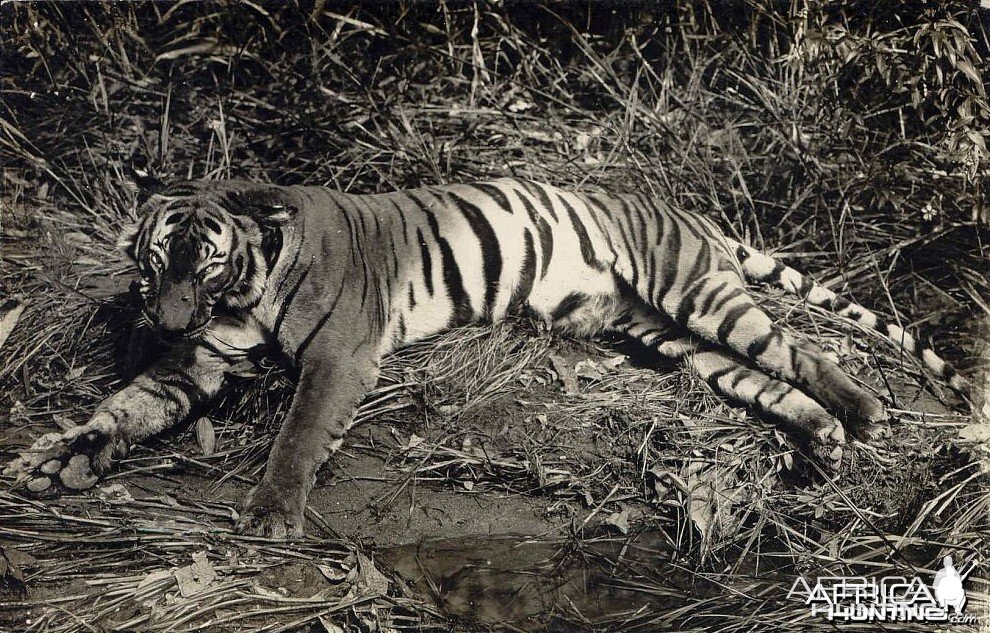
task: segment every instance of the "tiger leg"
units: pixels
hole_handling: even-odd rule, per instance
[[[808,446],[814,455],[833,468],[841,462],[845,434],[841,423],[813,399],[787,382],[775,379],[733,354],[691,337],[667,317],[645,306],[637,306],[626,315],[613,327],[623,334],[639,341],[649,349],[670,360],[683,360],[719,395],[752,408],[764,416],[777,422],[786,431]]]
[[[5,467],[4,474],[15,477],[17,485],[24,484],[30,492],[53,494],[61,488],[76,490],[89,488],[96,483],[99,474],[106,472],[114,461],[126,455],[131,445],[158,433],[186,419],[192,411],[208,402],[222,387],[225,370],[246,357],[246,349],[259,342],[243,324],[223,324],[214,328],[198,342],[184,344],[173,349],[127,386],[102,402],[88,422],[61,433],[47,433]]]
[[[342,443],[344,435],[353,421],[353,414],[360,401],[374,385],[378,373],[377,356],[359,352],[354,355],[325,355],[303,361],[299,382],[290,409],[272,447],[262,479],[250,492],[244,502],[241,515],[236,525],[236,531],[278,539],[290,536],[302,536],[306,501],[319,468]],[[324,350],[340,348],[324,344],[314,346]]]
[[[706,275],[677,292],[668,292],[659,307],[693,333],[710,342],[730,349],[778,377],[799,386],[840,419],[852,425],[857,433],[865,433],[877,423],[886,419],[886,411],[878,399],[859,386],[834,362],[827,358],[821,350],[809,344],[800,344],[774,324],[768,315],[761,310],[746,291],[742,280],[735,272],[722,271]]]

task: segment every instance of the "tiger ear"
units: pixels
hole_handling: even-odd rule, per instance
[[[275,205],[270,208],[270,212],[263,217],[261,221],[264,225],[272,227],[284,225],[291,220],[295,213],[295,208],[288,205]]]
[[[242,181],[229,181],[225,206],[232,214],[250,218],[257,226],[261,235],[260,247],[270,272],[281,251],[283,242],[283,235],[280,228],[291,220],[298,211],[296,195],[288,188],[275,185],[263,185]]]
[[[122,233],[116,243],[117,248],[121,250],[132,261],[137,261],[137,240],[141,227],[141,221],[137,221],[132,223],[125,227]]]
[[[142,207],[152,196],[162,193],[167,187],[166,183],[155,175],[151,168],[139,169],[134,164],[126,164],[124,170],[124,187],[134,193],[138,208]],[[116,243],[117,248],[123,252],[130,260],[136,262],[138,258],[137,253],[138,249],[137,240],[143,224],[142,218],[126,225]]]
[[[277,228],[287,223],[294,217],[298,210],[294,194],[284,187],[273,185],[257,185],[241,182],[227,192],[228,208],[234,214],[247,216],[256,222],[263,231]]]
[[[275,229],[289,222],[294,216],[296,211],[295,207],[282,203],[270,203],[261,205],[250,215],[263,231]]]
[[[125,177],[124,181],[125,187],[136,194],[137,205],[140,207],[152,196],[164,192],[168,185],[161,179],[155,175],[151,169],[138,169],[132,165],[125,165]]]

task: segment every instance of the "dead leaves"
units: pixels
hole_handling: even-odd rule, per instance
[[[961,442],[984,443],[990,443],[990,418],[986,421],[980,421],[974,422],[959,430],[958,438]]]
[[[27,589],[23,569],[32,566],[37,563],[36,559],[28,553],[12,548],[0,547],[0,599],[6,594],[12,594],[20,598],[26,597]]]
[[[132,503],[136,501],[124,484],[116,483],[111,483],[95,488],[95,495],[105,502],[112,505],[120,505]]]
[[[295,592],[282,586],[275,589],[258,582],[253,582],[255,593],[277,600],[289,598],[303,598],[313,601],[332,601],[351,602],[387,596],[390,585],[390,579],[378,569],[370,558],[359,552],[352,552],[339,562],[316,562],[302,565],[311,569],[315,567],[319,574],[315,583],[311,577],[299,587],[305,587],[305,594],[293,596]],[[297,571],[296,575],[307,576],[304,570]]]
[[[608,375],[614,372],[626,359],[622,354],[609,359],[601,361],[596,361],[589,359],[582,360],[575,365],[574,372],[579,378],[583,378],[590,381],[602,380]]]
[[[959,431],[956,442],[961,448],[969,452],[984,473],[990,473],[990,399],[984,406],[982,412],[974,416],[974,421]]]
[[[630,525],[629,521],[631,512],[631,508],[627,506],[618,511],[611,514],[606,518],[606,524],[614,528],[624,535],[629,534]]]
[[[579,378],[591,382],[600,381],[615,372],[617,368],[625,362],[627,356],[619,355],[606,360],[597,361],[590,359],[583,359],[573,365],[561,355],[553,352],[549,356],[555,376],[561,383],[567,395],[584,395],[580,388]]]
[[[163,584],[167,587],[176,586],[178,593],[178,598],[189,599],[208,590],[219,577],[205,550],[191,554],[192,563],[184,566],[164,569],[158,569],[147,573],[137,585],[137,590],[146,589],[158,584]],[[166,595],[166,601],[178,599],[175,595],[170,596]]]
[[[217,574],[205,551],[192,554],[192,564],[172,570],[180,595],[184,598],[189,598],[208,589],[217,577]]]
[[[309,598],[315,600],[343,599],[348,601],[367,598],[387,596],[390,584],[389,578],[378,569],[370,558],[359,552],[352,552],[340,563],[314,563],[322,578],[330,585]],[[164,580],[170,585],[172,580],[180,598],[188,599],[207,591],[225,578],[214,565],[206,551],[199,551],[191,555],[191,564],[151,571],[138,583],[138,589]],[[281,590],[276,591],[256,583],[255,590],[260,594],[275,598],[287,597]]]
[[[704,557],[709,551],[712,543],[717,541],[721,534],[732,533],[738,508],[746,501],[748,494],[744,484],[738,476],[737,468],[732,465],[700,457],[686,459],[676,473],[660,465],[647,471],[657,502],[666,502],[683,508],[701,539],[701,552]]]
[[[351,588],[346,595],[345,599],[351,599],[386,596],[389,586],[389,579],[381,572],[377,568],[369,558],[359,552],[356,555],[356,561],[346,579],[351,583]]]
[[[567,360],[557,353],[551,353],[549,357],[553,368],[564,389],[565,393],[572,394],[576,394],[579,390],[577,375],[573,367]]]

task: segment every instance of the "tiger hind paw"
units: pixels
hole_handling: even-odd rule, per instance
[[[838,420],[830,416],[816,421],[809,437],[809,446],[811,453],[831,471],[836,471],[840,468],[846,442],[844,428]]]

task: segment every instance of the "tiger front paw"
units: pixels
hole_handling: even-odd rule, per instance
[[[280,540],[289,538],[303,537],[303,530],[305,502],[301,495],[289,490],[282,490],[263,481],[259,485],[252,489],[244,503],[240,516],[234,528],[238,533]]]
[[[63,432],[45,434],[4,468],[3,474],[14,478],[14,488],[25,488],[31,494],[48,497],[58,496],[63,490],[75,491],[88,489],[98,481],[99,475],[105,473],[114,461],[125,455],[128,447],[119,432],[116,422],[107,416],[98,414],[88,423]]]

